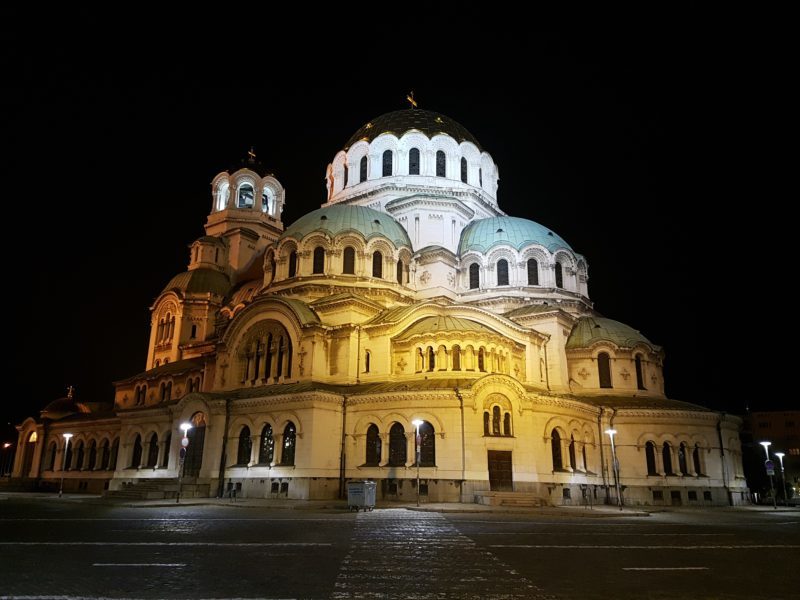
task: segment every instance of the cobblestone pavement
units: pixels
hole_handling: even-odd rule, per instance
[[[468,599],[518,599],[553,598],[544,594],[529,581],[461,533],[440,514],[413,512],[402,509],[389,509],[358,514],[349,552],[342,561],[333,596],[334,600],[355,599]]]

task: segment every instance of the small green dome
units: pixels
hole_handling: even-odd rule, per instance
[[[374,237],[385,237],[394,243],[396,247],[406,246],[411,248],[411,242],[405,229],[392,217],[385,213],[361,206],[336,204],[318,209],[307,214],[296,221],[286,229],[279,239],[290,237],[299,240],[312,233],[318,231],[334,236],[347,232],[358,232],[368,240]]]
[[[497,245],[508,244],[519,250],[528,245],[537,244],[545,247],[552,253],[559,249],[572,250],[570,246],[559,236],[540,224],[530,220],[515,217],[504,216],[481,219],[471,222],[462,232],[459,245],[459,255],[472,250],[485,253]]]
[[[627,325],[612,319],[596,317],[581,317],[573,327],[566,344],[566,349],[586,348],[599,341],[608,341],[619,347],[630,348],[639,343],[643,343],[655,349],[659,347],[650,342],[647,338],[638,331]]]
[[[172,290],[178,290],[185,293],[213,293],[222,296],[226,296],[231,286],[230,281],[225,274],[216,270],[204,268],[200,268],[181,273],[173,277],[163,290],[162,294]]]

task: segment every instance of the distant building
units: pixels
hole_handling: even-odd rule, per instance
[[[214,496],[232,487],[247,497],[336,498],[347,479],[375,479],[380,499],[410,500],[417,495],[416,471],[419,466],[423,500],[563,504],[617,500],[610,431],[614,430],[624,502],[631,504],[726,504],[746,501],[737,418],[664,397],[663,350],[634,328],[598,314],[589,298],[588,261],[550,228],[528,219],[506,215],[498,204],[499,170],[492,157],[464,127],[444,115],[411,108],[382,115],[360,127],[326,168],[327,203],[285,228],[280,217],[287,197],[281,183],[252,158],[214,177],[206,235],[190,244],[188,269],[169,280],[152,305],[151,334],[144,371],[117,382],[113,406],[82,404],[72,397],[57,400],[19,426],[20,445],[14,469],[16,478],[52,488],[64,474],[66,489],[113,490],[150,495],[175,494],[183,422],[191,423],[184,469],[187,493]],[[66,450],[63,432],[75,434]]]
[[[775,473],[772,484],[779,490],[780,472],[780,462],[775,453],[783,453],[784,474],[786,481],[791,487],[795,498],[800,496],[800,411],[777,411],[773,412],[752,412],[745,415],[742,434],[745,473],[752,489],[766,496],[771,488],[765,467],[767,456],[764,448],[760,443],[764,441],[772,442],[768,448],[770,457],[775,467]]]

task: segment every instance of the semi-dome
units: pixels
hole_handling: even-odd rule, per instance
[[[587,348],[599,341],[608,341],[619,347],[630,348],[639,343],[643,343],[655,349],[659,347],[650,342],[647,338],[638,331],[629,326],[618,321],[606,318],[587,316],[579,319],[573,327],[566,344],[567,349]]]
[[[368,240],[377,236],[388,238],[398,247],[403,246],[411,247],[411,243],[406,231],[394,218],[387,214],[366,207],[354,205],[333,205],[318,209],[307,214],[296,221],[286,229],[279,239],[292,238],[299,240],[313,232],[323,232],[333,236],[346,232],[358,232]]]
[[[390,112],[382,115],[365,124],[353,134],[346,144],[345,150],[360,140],[370,142],[383,133],[391,133],[398,137],[411,130],[418,130],[430,138],[438,134],[444,134],[453,138],[458,142],[469,141],[480,149],[480,145],[474,136],[458,122],[444,115],[431,111],[416,109],[408,109]]]
[[[49,403],[42,409],[41,414],[42,418],[46,418],[54,420],[58,420],[70,415],[81,413],[87,414],[91,411],[85,404],[78,402],[72,397],[67,396],[53,401]]]
[[[161,292],[164,293],[174,290],[178,290],[185,293],[212,293],[223,296],[227,295],[231,285],[230,281],[225,273],[212,269],[202,268],[198,268],[175,275]]]
[[[514,217],[504,216],[476,220],[469,224],[462,232],[459,245],[459,255],[472,250],[485,253],[494,246],[505,244],[510,245],[519,250],[528,245],[535,244],[543,246],[552,253],[559,249],[573,250],[561,237],[542,225],[530,220]]]

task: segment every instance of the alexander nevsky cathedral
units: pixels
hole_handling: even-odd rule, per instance
[[[726,505],[747,502],[737,418],[664,396],[663,350],[634,327],[603,316],[590,300],[588,260],[544,224],[504,213],[498,201],[499,170],[491,155],[465,127],[442,114],[413,108],[377,116],[355,132],[326,168],[327,203],[286,227],[281,219],[287,196],[281,183],[253,157],[212,179],[205,235],[191,243],[186,271],[176,274],[155,297],[151,309],[150,334],[143,371],[115,383],[114,402],[86,402],[71,391],[19,425],[19,447],[12,475],[30,488],[89,492],[140,498],[175,498],[180,480],[183,495],[311,499],[341,498],[349,480],[375,480],[379,501],[472,502],[526,506],[623,502],[627,505]]]

